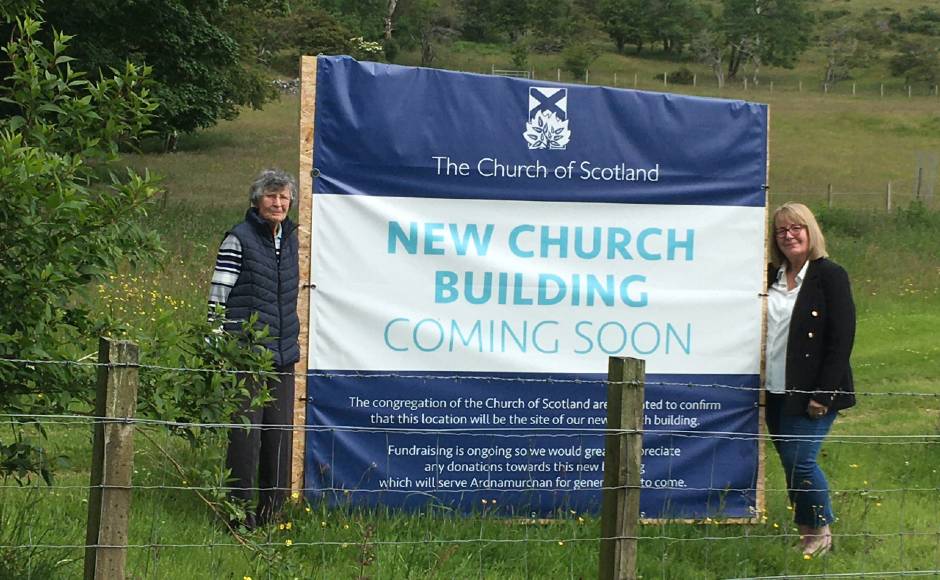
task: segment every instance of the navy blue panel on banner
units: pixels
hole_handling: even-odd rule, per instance
[[[674,204],[763,206],[766,180],[766,106],[752,103],[511,78],[357,62],[347,57],[318,58],[314,190],[319,193],[446,198]],[[521,189],[520,178],[530,185]]]
[[[562,376],[452,373],[355,373],[321,370],[309,376],[307,486],[334,503],[416,507],[432,502],[466,511],[486,509],[502,513],[547,516],[563,508],[589,512],[598,508],[603,481],[607,389],[604,376]],[[641,508],[643,518],[753,517],[758,459],[757,376],[648,375],[645,400]]]

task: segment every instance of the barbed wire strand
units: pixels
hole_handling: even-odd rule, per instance
[[[315,370],[304,373],[297,373],[266,371],[252,371],[241,369],[193,368],[165,366],[161,365],[117,363],[103,363],[86,361],[44,360],[2,358],[0,363],[12,363],[30,365],[58,365],[88,367],[132,368],[190,373],[253,374],[264,376],[292,376],[296,378],[307,377],[335,379],[385,379],[434,380],[458,382],[471,381],[526,383],[618,385],[630,385],[642,383],[647,386],[679,387],[686,388],[711,388],[754,392],[761,389],[757,386],[745,386],[716,383],[703,383],[660,381],[610,381],[605,378],[562,378],[548,375],[544,377],[526,377],[468,374],[437,375],[429,374],[406,374],[387,372],[324,372]],[[940,392],[924,392],[912,391],[902,392],[860,391],[856,390],[855,396],[901,396],[935,398],[940,398]],[[806,390],[790,389],[794,393],[839,394],[841,390]]]
[[[470,487],[457,490],[431,488],[427,489],[397,489],[393,488],[371,489],[358,489],[334,487],[305,488],[299,493],[351,495],[356,494],[391,494],[414,495],[500,493],[530,493],[534,491],[549,493],[575,494],[581,492],[590,493],[600,491],[633,489],[659,491],[735,493],[747,494],[756,492],[754,488],[672,486],[601,486],[582,489],[573,489],[566,487],[532,488],[504,488]],[[113,490],[148,491],[187,491],[194,492],[221,491],[226,492],[238,490],[251,491],[269,491],[271,488],[234,486],[164,485],[130,485],[126,486],[102,484],[96,485],[72,485],[28,486],[12,484],[2,484],[0,490],[20,490],[26,492],[46,491],[50,492],[100,489]],[[831,488],[827,488],[837,494],[940,493],[940,487],[866,488]],[[789,491],[785,488],[764,488],[767,493],[784,493]],[[804,492],[824,491],[826,489],[802,488]]]
[[[597,542],[607,540],[634,540],[640,542],[672,542],[679,543],[741,541],[748,538],[769,540],[791,538],[799,534],[755,534],[748,536],[738,534],[725,536],[705,536],[693,538],[674,536],[626,536],[622,535],[581,537],[569,536],[542,538],[496,538],[492,537],[456,538],[424,538],[417,540],[387,540],[369,539],[367,544],[377,546],[412,546],[430,543],[446,545],[499,544],[520,544],[526,541],[534,543],[574,543]],[[203,543],[130,543],[126,545],[110,544],[0,544],[0,549],[25,549],[29,548],[50,549],[121,548],[135,549],[174,548],[243,547],[239,542],[207,542]],[[877,533],[860,532],[833,534],[837,539],[858,538],[889,539],[901,536],[912,537],[936,536],[936,532],[889,532]],[[313,541],[292,540],[290,547],[304,547],[327,546],[348,547],[359,544],[356,540],[346,541],[335,540]],[[255,542],[258,547],[282,547],[286,545],[282,542]]]
[[[659,429],[640,430],[581,427],[492,427],[427,427],[365,427],[357,425],[309,425],[279,424],[247,425],[243,423],[202,423],[130,417],[124,418],[101,417],[89,415],[42,415],[19,413],[0,413],[0,419],[17,420],[23,422],[40,422],[25,420],[40,419],[47,425],[60,424],[64,425],[93,423],[150,426],[162,426],[177,429],[197,428],[210,429],[292,430],[291,431],[383,434],[392,433],[404,435],[464,435],[468,436],[528,438],[533,437],[571,437],[639,434],[696,439],[700,438],[754,441],[772,441],[774,436],[760,432],[714,431],[686,431]],[[817,435],[787,435],[785,439],[795,441],[814,441],[822,439],[828,442],[867,442],[881,440],[910,440],[914,443],[932,444],[940,441],[940,434],[840,434],[821,437]]]

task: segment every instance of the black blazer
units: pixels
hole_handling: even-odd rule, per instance
[[[786,383],[784,410],[787,414],[797,415],[805,413],[810,399],[837,411],[855,405],[854,385],[849,361],[854,342],[856,324],[855,309],[847,273],[841,266],[825,258],[810,261],[806,276],[801,285],[792,314],[787,344]],[[768,278],[770,284],[776,279],[777,269],[770,266]]]

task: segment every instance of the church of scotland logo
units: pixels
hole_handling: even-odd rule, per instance
[[[565,150],[572,134],[568,128],[567,105],[567,88],[530,87],[528,102],[528,121],[523,135],[527,142],[529,149],[540,149]]]

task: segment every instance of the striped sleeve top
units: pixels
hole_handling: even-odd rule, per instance
[[[224,310],[230,293],[240,275],[242,262],[242,247],[238,238],[233,235],[229,234],[225,238],[220,246],[211,282],[208,302],[209,308],[209,321],[221,323],[224,319]]]
[[[222,242],[219,249],[211,282],[208,302],[209,310],[208,318],[210,322],[221,324],[224,320],[224,313],[228,298],[240,275],[242,266],[242,248],[240,240],[232,234],[228,234]],[[279,255],[282,238],[282,229],[279,225],[274,236],[276,254]]]

